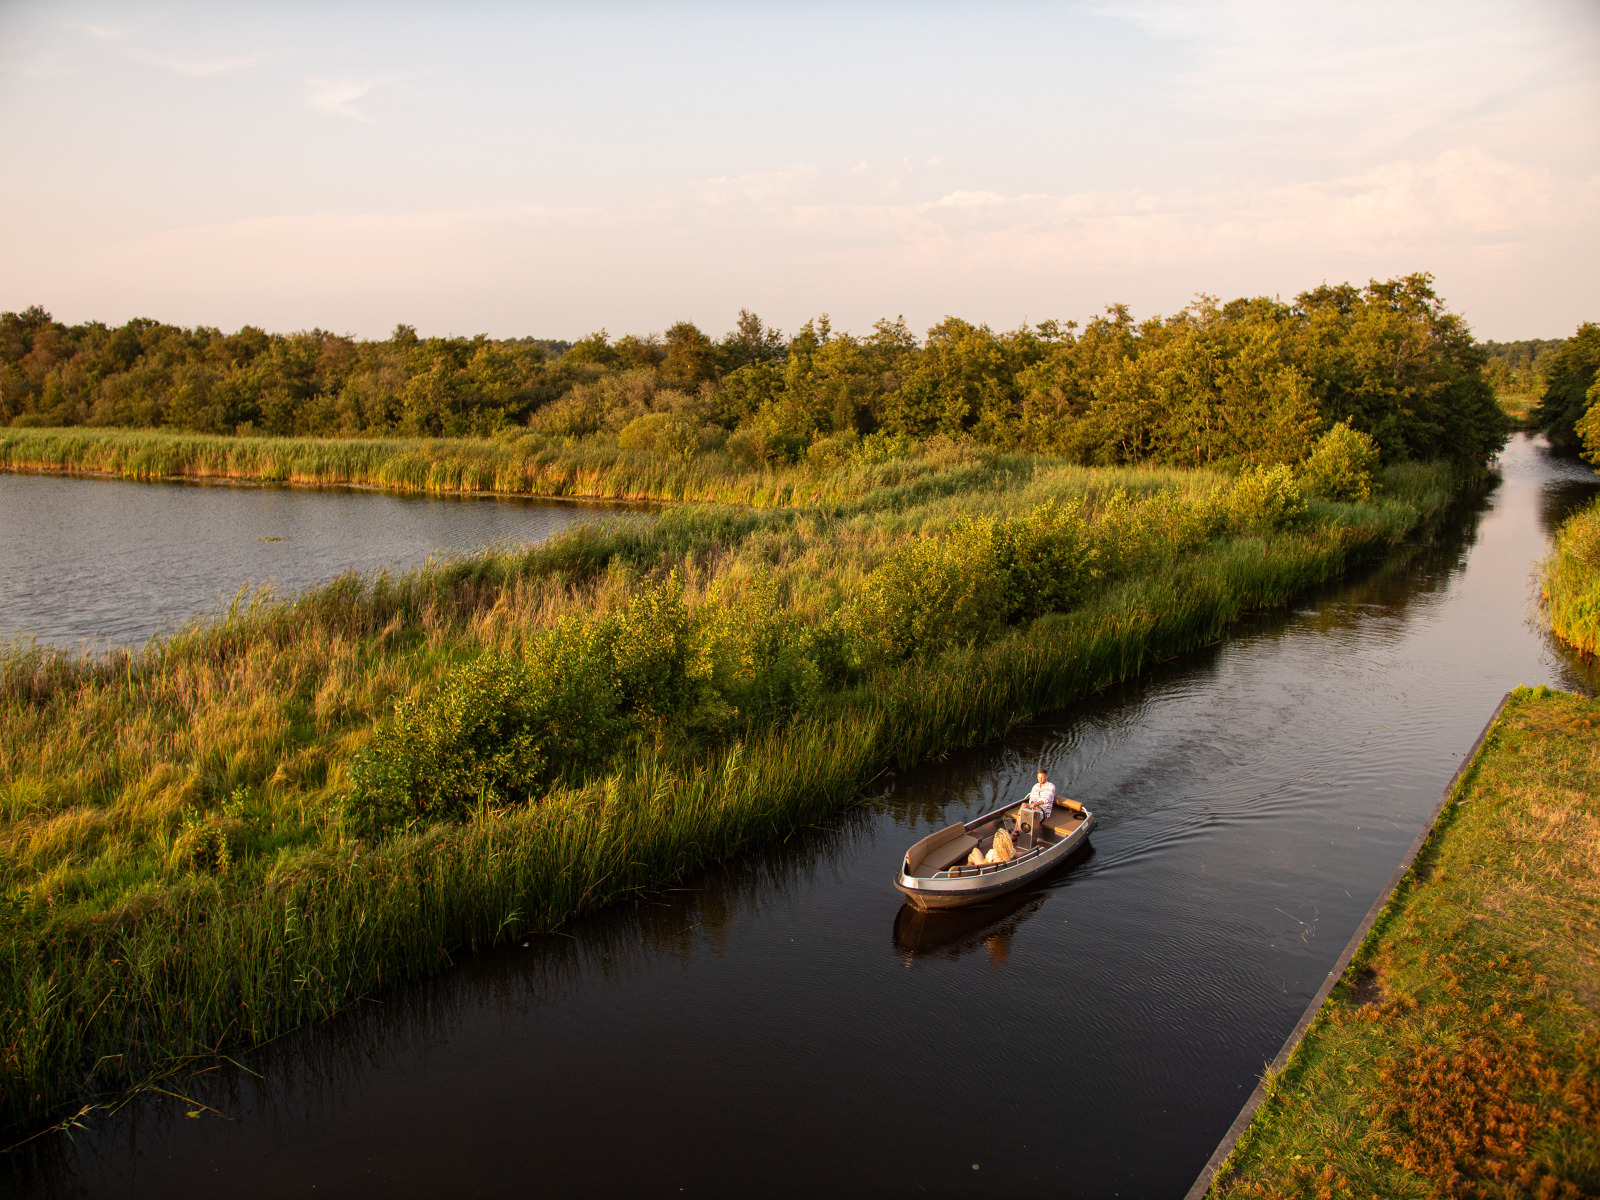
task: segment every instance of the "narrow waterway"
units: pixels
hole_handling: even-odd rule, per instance
[[[288,593],[326,582],[343,572],[402,571],[439,554],[469,554],[494,544],[539,541],[573,522],[604,516],[605,508],[570,503],[476,498],[405,497],[362,490],[294,488],[274,485],[155,484],[61,476],[0,473],[0,639],[20,637],[59,647],[137,644],[231,600],[243,587],[268,585]]]
[[[1483,503],[1449,521],[1432,546],[1244,627],[1230,640],[1079,704],[1012,738],[903,773],[881,799],[781,845],[546,937],[462,962],[455,970],[283,1040],[231,1067],[174,1083],[187,1099],[157,1096],[42,1148],[10,1177],[20,1195],[103,1197],[826,1195],[1176,1197],[1185,1191],[1357,925],[1502,693],[1519,683],[1588,688],[1585,671],[1551,646],[1532,619],[1530,573],[1553,523],[1594,490],[1594,476],[1519,437],[1502,456],[1503,479]],[[1101,816],[1091,851],[1044,885],[991,909],[922,918],[903,908],[889,881],[905,846],[923,833],[1021,793],[1036,763]]]

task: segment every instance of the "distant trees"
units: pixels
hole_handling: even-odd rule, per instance
[[[834,330],[826,313],[787,338],[747,310],[720,341],[684,320],[658,335],[611,338],[604,329],[572,344],[531,339],[423,338],[403,324],[385,341],[364,341],[318,330],[282,335],[246,327],[233,334],[138,319],[113,330],[99,323],[63,326],[38,307],[0,315],[0,424],[157,426],[237,434],[480,436],[523,425],[558,436],[611,438],[677,455],[722,449],[751,463],[833,459],[870,437],[878,448],[936,436],[1066,456],[1086,463],[1273,464],[1301,461],[1320,433],[1339,422],[1372,438],[1386,459],[1487,456],[1504,438],[1504,419],[1484,370],[1487,359],[1460,317],[1447,311],[1425,274],[1365,285],[1322,285],[1286,304],[1274,299],[1201,300],[1171,317],[1136,322],[1125,305],[1113,305],[1086,326],[1048,321],[1001,334],[951,315],[919,341],[902,319],[880,321],[864,336]]]

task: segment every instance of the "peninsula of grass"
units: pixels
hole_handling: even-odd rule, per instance
[[[1212,1194],[1221,1197],[1584,1197],[1600,1194],[1600,702],[1549,690],[1518,688],[1451,797],[1424,849],[1288,1063],[1238,1145]]]
[[[689,505],[583,525],[535,547],[435,565],[398,578],[350,576],[295,598],[257,595],[144,647],[85,657],[16,645],[0,658],[0,1119],[17,1136],[110,1102],[209,1053],[252,1045],[399,981],[442,969],[454,954],[543,930],[801,826],[866,794],[883,769],[1000,736],[1023,721],[1219,636],[1235,621],[1387,554],[1450,504],[1464,477],[1446,465],[1396,464],[1359,483],[1363,500],[1316,499],[1314,469],[1254,468],[1235,475],[1167,468],[1096,469],[960,446],[919,461],[913,478],[831,503],[763,509]],[[849,465],[817,484],[843,495],[864,485]]]
[[[142,481],[253,482],[316,487],[358,487],[412,494],[577,498],[616,501],[702,501],[764,507],[826,502],[859,496],[877,486],[909,481],[938,468],[939,454],[858,460],[855,470],[818,472],[803,466],[741,462],[722,450],[665,456],[648,449],[627,450],[604,436],[566,437],[516,430],[491,438],[403,438],[243,437],[161,430],[79,429],[0,429],[0,469],[95,475]]]

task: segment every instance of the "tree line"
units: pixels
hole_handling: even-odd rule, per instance
[[[1485,369],[1489,355],[1421,273],[1380,282],[1318,286],[1293,299],[1202,297],[1176,315],[1138,320],[1121,304],[1085,323],[1044,321],[1005,332],[950,316],[918,338],[903,320],[879,320],[867,334],[838,331],[824,314],[787,337],[747,310],[720,340],[683,320],[659,335],[610,337],[604,329],[574,343],[540,339],[424,338],[404,324],[385,340],[365,340],[318,330],[276,335],[248,326],[232,334],[138,319],[116,328],[93,322],[68,327],[39,307],[0,315],[0,425],[166,428],[241,435],[489,436],[518,427],[573,439],[611,439],[626,448],[687,455],[720,451],[750,463],[782,463],[846,453],[866,440],[881,448],[939,436],[1091,463],[1269,464],[1301,461],[1322,431],[1341,421],[1374,437],[1385,459],[1484,458],[1502,443],[1506,422]]]

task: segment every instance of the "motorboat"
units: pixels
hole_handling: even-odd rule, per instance
[[[1041,818],[1019,801],[964,823],[953,824],[919,840],[906,852],[895,885],[918,909],[935,910],[981,903],[1006,894],[1046,874],[1086,844],[1095,820],[1094,814],[1074,800],[1058,799],[1049,818]],[[1007,834],[998,848],[994,843],[1001,829]]]

